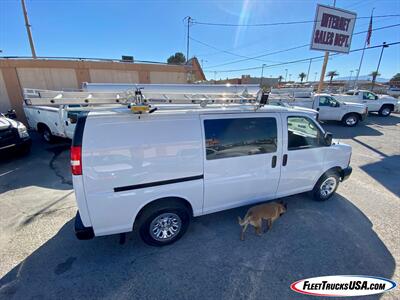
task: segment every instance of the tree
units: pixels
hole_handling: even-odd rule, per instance
[[[376,71],[372,71],[368,76],[371,76],[372,78],[372,82],[374,83],[376,82],[376,78],[381,75],[380,73]]]
[[[184,54],[180,52],[176,52],[175,54],[170,56],[167,61],[168,64],[184,64],[186,61],[185,55]]]
[[[301,84],[303,82],[304,78],[308,77],[307,76],[304,72],[301,72],[299,75],[300,80],[301,78]]]
[[[281,76],[280,74],[278,77],[278,83],[280,84],[282,82],[283,78],[282,74]]]
[[[332,81],[335,76],[339,76],[339,72],[338,74],[337,71],[329,71],[326,76],[327,77],[331,78],[330,79],[329,83],[332,84]]]

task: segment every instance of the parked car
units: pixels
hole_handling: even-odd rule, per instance
[[[142,239],[149,245],[161,246],[175,242],[184,234],[189,225],[191,218],[236,207],[310,191],[316,201],[328,200],[335,192],[340,182],[348,178],[352,171],[350,166],[351,146],[332,140],[332,135],[324,130],[311,114],[301,110],[267,105],[262,108],[246,107],[234,107],[156,111],[150,114],[133,114],[126,107],[109,111],[93,112],[79,116],[71,149],[71,169],[78,210],[75,220],[75,233],[78,238],[83,239],[138,230]]]
[[[0,114],[0,152],[13,151],[17,150],[18,153],[29,153],[31,145],[31,140],[27,129],[23,123],[13,119],[16,118],[15,111],[10,111],[4,114]]]
[[[365,90],[350,90],[345,94],[335,95],[336,98],[341,101],[349,101],[366,104],[368,108],[368,112],[378,112],[382,116],[388,116],[394,111],[398,110],[398,100],[393,97],[385,95],[379,96],[372,92]]]
[[[268,101],[271,104],[278,102],[282,102],[297,107],[302,107],[318,111],[319,115],[318,117],[320,121],[341,121],[346,126],[352,127],[357,125],[359,121],[363,121],[367,115],[367,108],[365,104],[346,102],[340,102],[332,96],[328,94],[314,94],[309,97],[304,97],[286,98],[281,95],[277,95],[271,94]]]

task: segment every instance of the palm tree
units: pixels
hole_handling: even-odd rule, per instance
[[[301,72],[299,75],[300,80],[301,78],[301,84],[303,82],[304,78],[308,77],[307,76],[304,72]]]
[[[282,74],[281,76],[280,74],[278,77],[278,83],[280,84],[282,82],[283,78]]]
[[[329,71],[326,76],[326,77],[330,77],[330,79],[329,83],[332,84],[333,77],[337,76],[340,74],[336,72],[338,71]]]
[[[371,76],[372,78],[372,82],[374,83],[376,82],[376,78],[381,75],[378,71],[373,71],[367,76]]]

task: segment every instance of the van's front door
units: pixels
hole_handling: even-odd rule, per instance
[[[278,187],[280,175],[282,143],[282,136],[280,115],[271,113],[250,113],[252,114],[206,115],[201,117],[203,131],[205,156],[204,165],[204,203],[203,212],[213,212],[250,203],[274,198]]]
[[[277,194],[277,197],[286,196],[311,190],[322,173],[324,165],[324,161],[327,148],[324,143],[323,132],[319,126],[310,117],[303,115],[282,114],[283,144],[283,155],[281,173],[281,177]]]

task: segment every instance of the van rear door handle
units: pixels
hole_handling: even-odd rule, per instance
[[[272,158],[271,167],[274,168],[276,167],[277,160],[277,156],[275,154]]]
[[[282,165],[285,166],[287,165],[287,161],[288,155],[286,154],[284,154],[283,158]]]

